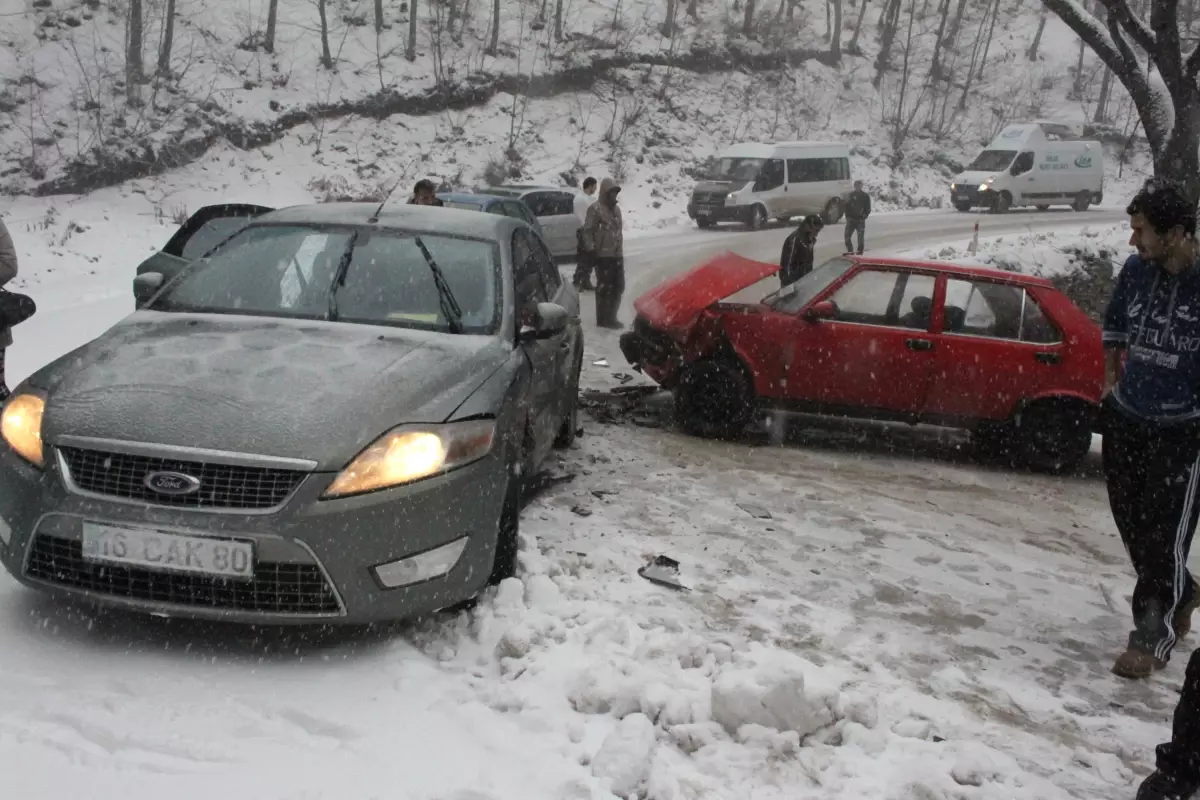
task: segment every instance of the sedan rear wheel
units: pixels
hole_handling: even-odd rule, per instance
[[[1083,408],[1074,404],[1042,402],[1029,407],[1021,412],[1017,426],[1018,450],[1022,462],[1031,469],[1041,472],[1057,474],[1072,470],[1085,458],[1091,447],[1092,433],[1087,413]]]
[[[755,402],[753,390],[742,369],[737,365],[722,361],[709,361],[696,362],[685,369],[675,390],[675,409],[677,418],[687,433],[705,438],[734,438],[741,434],[753,417]]]
[[[513,474],[509,478],[499,524],[496,547],[492,570],[487,581],[488,585],[495,585],[516,574],[519,537],[519,528],[523,480],[523,475]]]
[[[582,349],[575,361],[575,366],[570,389],[569,410],[565,416],[553,446],[559,449],[568,449],[573,445],[577,438],[579,427],[579,397],[580,377],[582,365]]]

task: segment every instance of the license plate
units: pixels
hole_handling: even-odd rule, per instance
[[[710,214],[714,209],[710,206],[702,206],[696,206],[696,213],[700,215],[706,215]]]
[[[248,542],[173,534],[144,529],[117,527],[88,522],[83,522],[82,551],[84,559],[88,561],[145,567],[152,569],[248,579],[254,576],[254,555],[253,544]]]

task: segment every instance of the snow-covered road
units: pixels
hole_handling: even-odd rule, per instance
[[[585,433],[523,516],[523,571],[471,613],[362,632],[259,631],[93,612],[52,602],[0,578],[0,797],[211,798],[482,800],[599,800],[635,790],[654,800],[825,798],[901,800],[1127,798],[1165,731],[1189,642],[1165,673],[1142,685],[1120,681],[1106,671],[1124,637],[1131,573],[1109,517],[1094,459],[1077,477],[1049,478],[980,467],[963,456],[957,435],[898,427],[810,421],[783,447],[702,442],[656,428],[587,419]],[[21,329],[10,355],[13,379],[95,335],[129,309],[128,276],[140,245],[102,256],[92,276],[44,274],[33,288],[43,310]],[[628,297],[720,248],[773,259],[786,230],[687,232],[630,240]],[[1023,214],[997,219],[939,212],[873,218],[872,244],[896,249],[948,238],[958,226],[1004,224],[992,233],[1121,218],[1115,211],[1083,215]],[[676,593],[642,580],[635,572],[654,553],[678,558],[690,592]],[[592,331],[585,383],[599,387],[613,382],[612,338]],[[88,249],[86,231],[57,257]]]

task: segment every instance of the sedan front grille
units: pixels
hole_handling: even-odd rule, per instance
[[[727,196],[727,192],[704,192],[698,191],[693,193],[692,200],[693,205],[724,206],[726,201]]]
[[[285,502],[307,475],[302,471],[274,468],[239,466],[218,463],[178,460],[61,446],[60,450],[71,481],[80,490],[95,494],[128,499],[159,505],[214,510],[259,510],[275,508]],[[199,480],[199,489],[189,494],[168,494],[155,491],[145,484],[146,476],[155,472],[173,472],[185,474]]]
[[[336,595],[317,565],[259,562],[250,581],[183,573],[160,572],[143,568],[94,563],[83,559],[81,542],[39,534],[34,540],[25,571],[28,578],[59,586],[122,598],[183,606],[234,611],[304,615],[334,615],[341,611]]]

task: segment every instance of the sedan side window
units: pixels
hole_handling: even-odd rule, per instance
[[[557,268],[549,251],[543,242],[534,236],[533,241],[533,255],[548,295],[551,300],[556,296],[562,284],[562,277]]]
[[[1033,295],[1026,289],[1021,328],[1021,340],[1027,342],[1038,344],[1056,344],[1063,341],[1062,334],[1045,313]]]
[[[536,244],[526,229],[514,231],[512,243],[512,259],[518,328],[532,323],[536,316],[537,303],[549,301],[534,254]]]
[[[943,328],[946,334],[964,335],[1015,340],[1020,338],[1025,292],[1021,287],[984,281],[975,281],[953,278],[947,281]]]
[[[837,308],[836,320],[860,324],[919,329],[927,329],[931,318],[932,302],[935,279],[932,275],[878,270],[865,270],[854,277],[830,298]]]

